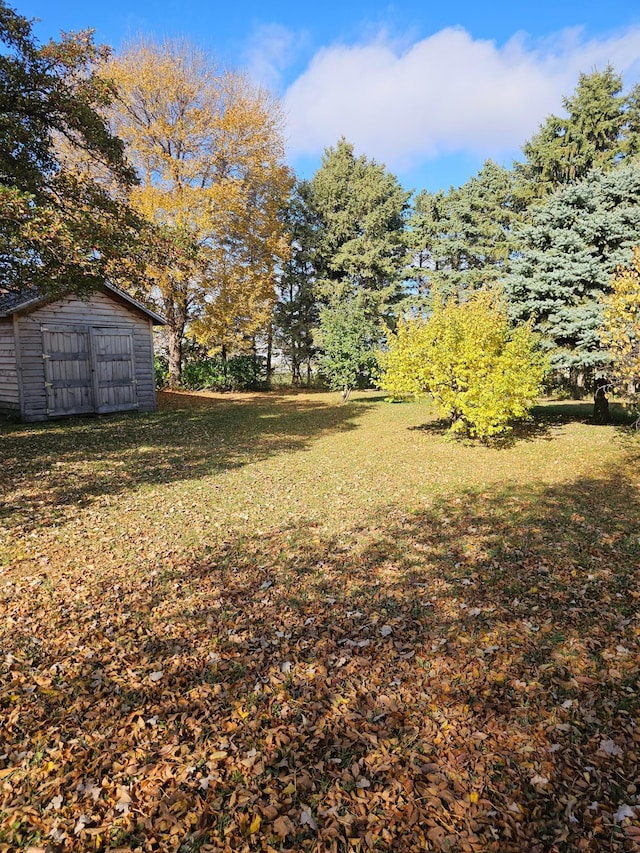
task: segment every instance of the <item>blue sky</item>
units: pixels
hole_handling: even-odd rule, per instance
[[[288,160],[301,176],[310,176],[318,166],[323,149],[343,135],[362,153],[386,164],[408,189],[437,189],[460,184],[477,171],[486,157],[508,166],[519,154],[519,148],[550,112],[561,112],[562,95],[572,94],[580,72],[611,63],[624,77],[626,89],[640,79],[640,4],[635,0],[563,2],[438,2],[407,0],[398,4],[359,0],[314,2],[206,0],[106,0],[91,5],[84,0],[22,0],[15,5],[21,14],[41,19],[35,30],[42,40],[63,31],[94,27],[97,40],[112,45],[116,51],[127,40],[143,32],[161,38],[185,35],[224,63],[243,69],[282,99],[287,116]]]

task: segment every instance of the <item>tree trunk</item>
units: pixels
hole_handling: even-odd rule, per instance
[[[163,304],[164,313],[167,320],[168,358],[169,380],[169,388],[175,389],[180,387],[181,383],[184,332],[187,318],[187,305],[181,300],[166,298]]]
[[[251,351],[252,359],[253,377],[252,382],[254,390],[258,388],[258,357],[256,340],[255,335],[252,340],[252,344]]]
[[[594,404],[594,409],[593,418],[595,423],[600,424],[606,424],[611,422],[608,400],[606,395],[608,386],[608,381],[604,378],[600,377],[595,379]]]
[[[299,386],[301,383],[301,374],[300,367],[301,365],[299,355],[297,349],[294,347],[292,350],[291,356],[292,384],[295,386]]]
[[[582,399],[585,393],[585,375],[582,369],[576,368],[571,368],[570,373],[570,382],[572,398],[576,400]]]
[[[179,388],[181,383],[182,351],[183,338],[181,329],[177,329],[170,325],[167,330],[168,338],[168,352],[169,388],[174,389]]]
[[[273,340],[273,324],[269,322],[267,334],[267,343],[266,366],[266,385],[270,389],[273,370],[272,362]]]
[[[351,392],[351,388],[349,387],[344,387],[341,394],[341,401],[342,403],[346,403],[349,398]]]

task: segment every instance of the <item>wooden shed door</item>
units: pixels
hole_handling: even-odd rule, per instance
[[[130,410],[138,407],[132,330],[112,327],[78,327],[62,325],[42,326],[42,338],[48,415],[54,416],[89,413],[101,413]]]
[[[94,412],[94,397],[92,383],[92,371],[89,329],[63,325],[42,327],[42,334],[47,410],[48,415],[78,414]]]
[[[96,411],[100,413],[129,410],[138,408],[136,375],[135,370],[133,336],[132,330],[128,329],[104,327],[92,327],[91,332],[91,346],[93,362]]]

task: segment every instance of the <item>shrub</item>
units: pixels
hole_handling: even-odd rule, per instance
[[[169,378],[168,361],[166,357],[156,354],[154,358],[155,384],[157,389],[161,389],[167,386]]]
[[[352,300],[332,307],[325,307],[320,314],[320,346],[322,353],[320,360],[320,372],[331,390],[341,390],[343,402],[347,400],[353,388],[370,386],[377,364],[376,349],[380,339],[379,327],[367,314],[363,306]]]
[[[611,281],[611,292],[604,301],[604,316],[599,338],[607,349],[611,360],[609,374],[614,388],[624,395],[630,397],[634,405],[638,407],[640,388],[640,248],[634,248],[632,263],[628,266],[618,268]]]
[[[224,360],[219,356],[195,359],[186,363],[183,367],[182,374],[182,387],[189,390],[235,391],[250,390],[256,390],[263,386],[265,378],[265,358],[248,355],[239,355]]]
[[[383,372],[379,385],[395,398],[430,393],[442,412],[451,422],[451,431],[478,437],[489,437],[508,431],[512,421],[527,417],[541,389],[548,367],[529,325],[511,327],[500,295],[484,290],[474,294],[465,302],[450,301],[446,304],[436,295],[433,312],[428,319],[416,318],[400,320],[396,333],[389,333],[387,350],[380,357]]]

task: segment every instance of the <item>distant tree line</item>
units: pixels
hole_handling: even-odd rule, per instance
[[[564,99],[565,117],[549,116],[532,139],[523,144],[523,159],[506,168],[489,161],[463,186],[433,193],[419,191],[411,200],[383,167],[356,155],[345,139],[326,151],[320,168],[311,180],[298,185],[299,249],[307,260],[295,293],[307,293],[306,303],[318,309],[307,313],[308,324],[289,327],[280,321],[278,331],[292,350],[299,330],[317,349],[317,363],[334,388],[368,384],[375,368],[365,354],[393,334],[399,318],[429,317],[436,299],[463,303],[484,288],[499,291],[512,325],[527,323],[548,358],[552,379],[579,394],[592,385],[596,376],[613,375],[614,355],[603,327],[609,297],[614,293],[613,275],[631,262],[634,246],[640,244],[640,84],[624,95],[622,78],[610,66],[581,75],[574,95]],[[343,349],[336,354],[326,345],[337,328]],[[290,301],[286,293],[279,300],[285,305]]]

